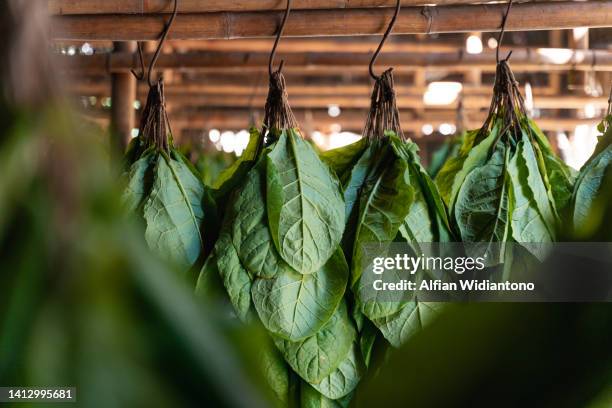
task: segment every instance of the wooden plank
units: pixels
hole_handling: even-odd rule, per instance
[[[240,107],[247,108],[253,106],[265,106],[265,96],[216,95],[178,95],[172,98],[167,98],[168,105],[173,109],[182,109],[186,107],[200,106],[205,107]],[[288,89],[290,106],[298,108],[326,108],[330,105],[338,105],[342,108],[358,108],[365,109],[370,106],[370,99],[368,94],[361,97],[337,95],[327,96],[292,95],[290,85]],[[606,109],[608,104],[607,97],[598,97],[571,95],[557,96],[544,96],[534,97],[534,107],[540,109],[583,109],[585,105],[591,104],[597,109]],[[431,109],[455,109],[457,104],[433,106],[424,104],[422,95],[397,95],[397,106],[404,109],[426,108]],[[490,107],[491,95],[464,95],[463,104],[465,109],[484,109]]]
[[[48,0],[48,11],[52,15],[105,14],[146,14],[171,13],[173,8],[173,0]],[[231,1],[225,0],[179,0],[179,13],[199,13],[233,11],[254,11],[283,10],[286,6],[286,0],[235,0]],[[293,0],[292,10],[321,9],[368,8],[381,7],[394,7],[397,0]],[[470,4],[479,2],[468,0],[402,0],[402,7],[432,4],[441,5]]]
[[[441,33],[483,31],[497,31],[506,6],[502,4],[485,4],[481,5],[461,5],[412,7],[404,8],[398,18],[394,30],[396,34]],[[564,1],[525,3],[516,4],[509,15],[506,27],[506,31],[518,31],[564,29],[576,27],[612,27],[612,0],[583,2]],[[51,37],[57,39],[94,40],[153,40],[158,38],[167,18],[160,14],[144,15],[102,15],[69,15],[52,17]],[[269,37],[275,34],[282,12],[219,12],[179,15],[168,37],[176,39],[196,39]],[[389,8],[358,9],[296,10],[290,15],[284,36],[293,37],[360,35],[380,34],[385,28],[394,11]]]
[[[607,50],[573,50],[565,49],[560,53],[568,55],[561,62],[550,56],[549,49],[536,50],[515,48],[510,61],[511,66],[515,71],[542,72],[561,70],[612,71],[612,52]],[[442,69],[456,72],[474,68],[490,72],[495,71],[495,52],[487,51],[480,54],[468,54],[461,51],[455,52],[431,54],[384,52],[377,61],[377,66],[382,67],[392,66],[397,70],[409,71],[426,68],[431,69]],[[211,68],[222,71],[241,70],[260,70],[267,69],[268,53],[206,52],[196,51],[185,53],[162,54],[156,66],[160,69],[195,70],[205,70]],[[329,53],[308,53],[283,55],[285,69],[290,71],[300,66],[308,70],[323,69],[336,69],[347,72],[362,71],[369,63],[371,56],[365,53],[361,54],[338,52]],[[136,55],[131,53],[108,53],[89,56],[81,55],[70,56],[64,55],[57,56],[61,65],[86,73],[105,72],[124,72],[140,67]]]
[[[170,122],[175,127],[204,130],[215,128],[223,130],[235,130],[246,129],[251,125],[250,118],[252,111],[247,109],[237,108],[239,109],[209,109],[199,112],[181,110],[169,113]],[[299,123],[305,123],[308,119],[312,122],[313,130],[326,131],[334,124],[340,124],[343,130],[352,131],[358,133],[362,132],[367,112],[363,110],[343,110],[340,116],[332,119],[325,111],[317,110],[310,110],[295,108],[294,112]],[[450,110],[444,112],[434,111],[425,112],[422,116],[416,117],[409,111],[400,111],[400,118],[404,130],[413,132],[420,136],[423,125],[429,124],[436,128],[443,123],[455,123],[456,113]],[[588,119],[553,117],[536,119],[537,126],[546,131],[573,131],[577,125],[597,125],[597,119]],[[88,118],[104,126],[108,125],[108,111],[89,110],[82,113]],[[486,112],[466,114],[466,128],[474,129],[480,127],[485,118]],[[428,138],[431,136],[422,136]]]
[[[166,96],[170,98],[183,95],[217,95],[266,96],[268,91],[267,84],[263,83],[256,87],[254,84],[232,83],[219,84],[215,82],[209,83],[167,83],[165,89]],[[291,95],[314,96],[362,96],[371,94],[372,88],[371,84],[343,84],[329,85],[303,84],[296,85],[291,83],[290,88]],[[87,82],[81,81],[77,82],[71,81],[65,85],[70,93],[75,95],[104,97],[109,95],[109,83],[105,81]],[[485,85],[468,85],[463,87],[462,91],[464,95],[490,94],[493,86]],[[426,86],[403,85],[396,82],[395,91],[399,94],[421,94],[425,92]],[[533,93],[536,97],[552,94],[547,87],[533,87]],[[138,86],[138,94],[141,98],[146,97],[148,90],[148,85],[142,82]],[[522,86],[520,91],[524,92]]]

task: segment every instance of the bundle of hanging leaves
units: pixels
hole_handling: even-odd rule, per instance
[[[605,220],[611,216],[610,209],[612,202],[612,155],[612,90],[607,114],[603,121],[598,125],[598,130],[602,133],[599,137],[594,153],[581,169],[576,181],[572,197],[570,216],[575,238],[590,239],[599,239],[603,241],[612,241],[612,233],[610,229],[600,228],[604,225],[608,225]]]
[[[123,197],[124,202],[130,210],[135,212],[144,220],[146,241],[150,248],[182,269],[187,270],[204,257],[207,245],[214,240],[215,210],[211,194],[202,182],[197,172],[190,163],[174,146],[165,108],[163,80],[160,78],[157,82],[151,85],[141,119],[138,137],[132,141],[125,157],[125,171],[126,187]],[[210,232],[209,237],[204,234],[205,229]]]
[[[545,136],[527,115],[518,85],[506,59],[498,63],[493,97],[488,117],[479,131],[468,133],[457,157],[448,161],[441,170],[436,179],[441,195],[449,207],[451,223],[464,242],[482,243],[477,252],[486,254],[490,266],[505,262],[506,242],[520,243],[533,255],[541,259],[545,254],[545,247],[539,244],[556,240],[560,215],[564,213],[570,201],[574,176],[573,171],[555,156]]]
[[[364,137],[359,141],[350,145],[323,153],[323,158],[335,169],[343,185],[346,208],[346,227],[343,239],[343,248],[351,266],[351,284],[355,297],[355,316],[362,334],[367,337],[373,324],[393,346],[399,346],[433,317],[440,304],[421,302],[414,298],[400,301],[390,301],[386,299],[362,299],[360,288],[362,275],[368,262],[365,246],[375,245],[378,254],[383,254],[390,243],[395,241],[404,242],[417,254],[422,254],[420,244],[452,240],[445,207],[434,184],[420,163],[417,145],[405,138],[401,129],[393,85],[392,69],[388,69],[375,82],[370,111],[364,131]]]
[[[196,291],[205,296],[211,293],[218,276],[238,319],[246,323],[261,323],[275,346],[269,350],[260,350],[267,379],[279,401],[285,406],[297,404],[311,406],[345,398],[353,391],[363,373],[364,359],[360,351],[355,326],[349,314],[344,296],[349,277],[348,266],[339,245],[344,228],[345,208],[339,181],[327,165],[321,161],[312,146],[303,139],[287,100],[284,79],[279,70],[271,74],[263,132],[252,131],[251,142],[239,160],[221,178],[216,193],[225,211],[218,240],[200,275]]]

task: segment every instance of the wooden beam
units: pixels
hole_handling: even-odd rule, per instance
[[[213,109],[194,112],[182,110],[169,113],[170,124],[174,127],[205,130],[216,128],[223,130],[234,130],[247,129],[250,125],[251,110],[239,108],[235,109]],[[313,130],[324,131],[329,131],[332,125],[340,124],[343,130],[361,133],[365,122],[367,110],[344,109],[338,118],[330,118],[325,110],[293,109],[299,123],[303,124],[307,119],[312,122]],[[416,117],[409,111],[400,111],[400,117],[403,129],[421,136],[423,125],[429,124],[436,128],[445,123],[455,123],[456,115],[454,111],[448,110],[444,112],[428,111]],[[535,120],[539,127],[546,131],[573,131],[577,125],[596,125],[597,119],[587,119],[551,117],[552,118],[539,118]],[[472,129],[480,127],[487,113],[481,112],[466,115],[466,127]],[[85,111],[83,115],[105,127],[108,123],[108,114],[104,111]]]
[[[219,95],[266,96],[268,91],[267,83],[261,83],[257,87],[252,84],[238,83],[212,83],[172,83],[166,84],[165,91],[166,96],[170,98],[183,95]],[[297,85],[291,84],[289,90],[292,96],[298,95],[311,96],[368,96],[372,91],[372,86],[368,84],[339,84],[333,85],[303,84]],[[109,82],[71,82],[66,85],[70,93],[83,96],[96,96],[100,97],[109,96]],[[395,90],[398,95],[405,94],[421,94],[425,92],[426,86],[403,85],[396,82]],[[485,85],[465,85],[462,92],[467,95],[490,94],[493,86]],[[550,95],[548,88],[533,87],[534,96]],[[146,97],[148,90],[148,84],[140,83],[138,89],[139,97]]]
[[[181,109],[186,106],[231,107],[265,106],[265,96],[256,96],[252,98],[248,96],[216,95],[184,95],[166,99],[172,109]],[[338,105],[342,108],[360,108],[365,109],[370,106],[370,99],[367,94],[361,97],[351,96],[310,96],[292,95],[290,86],[288,86],[289,102],[292,107],[305,108],[326,108],[330,105]],[[566,95],[562,96],[542,96],[534,98],[534,107],[540,109],[583,109],[587,104],[591,104],[597,109],[606,109],[608,104],[607,97]],[[397,106],[404,109],[428,108],[433,109],[456,109],[456,103],[434,106],[424,104],[422,95],[397,95]],[[464,95],[463,102],[465,109],[484,109],[490,107],[491,95]]]
[[[347,53],[371,53],[375,51],[380,41],[379,37],[372,40],[366,39],[355,41],[350,38],[286,38],[278,44],[278,53],[330,52],[336,52],[341,51]],[[273,40],[267,39],[246,39],[220,40],[180,40],[170,41],[177,49],[234,52],[269,52],[272,46]],[[391,38],[385,45],[384,52],[405,52],[420,53],[453,52],[463,45],[437,41],[419,41],[409,40],[398,36]]]
[[[398,18],[394,30],[395,34],[440,33],[482,31],[498,31],[506,4],[480,4],[476,5],[461,5],[412,7],[404,8]],[[612,0],[599,0],[586,2],[564,1],[521,3],[515,5],[507,20],[506,31],[517,31],[563,29],[578,27],[612,27]],[[158,14],[137,15],[121,14],[89,15],[65,15],[52,17],[51,37],[58,39],[97,40],[157,40],[168,16]],[[282,12],[269,10],[245,12],[217,12],[179,15],[173,26],[168,38],[181,39],[194,39],[268,37],[275,35]],[[291,15],[285,31],[285,36],[373,35],[383,32],[393,12],[392,8],[356,8],[358,9],[295,10]]]
[[[612,71],[612,52],[607,50],[580,50],[560,49],[563,59],[557,61],[555,49],[514,48],[510,63],[514,71],[535,72],[564,71],[570,69],[581,70]],[[214,72],[243,71],[247,70],[256,71],[267,70],[269,53],[208,52],[197,51],[186,53],[161,54],[156,66],[160,69],[199,70]],[[461,51],[435,54],[382,53],[376,63],[381,67],[392,66],[398,71],[413,71],[426,68],[457,72],[475,68],[494,73],[496,67],[495,52],[488,50],[480,54],[468,54]],[[289,54],[283,56],[285,70],[290,72],[302,70],[310,71],[321,70],[348,72],[362,72],[369,63],[372,55],[338,52]],[[140,67],[135,53],[107,53],[88,56],[82,55],[57,55],[60,65],[86,73],[125,72]]]
[[[106,14],[148,14],[171,13],[173,5],[169,0],[72,0],[48,0],[48,11],[52,15]],[[179,13],[203,13],[229,11],[254,11],[281,10],[285,8],[285,1],[277,0],[242,0],[238,1],[216,0],[180,0]],[[395,0],[293,0],[292,10],[362,8],[389,7],[395,6]],[[440,5],[473,4],[473,0],[402,0],[402,7],[425,5],[434,3]]]

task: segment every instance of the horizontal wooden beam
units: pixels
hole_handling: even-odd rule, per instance
[[[509,63],[514,71],[541,72],[573,70],[596,71],[612,71],[612,51],[604,50],[588,50],[515,48]],[[461,51],[433,54],[384,52],[380,56],[376,63],[382,67],[392,66],[398,71],[412,71],[426,68],[458,72],[475,69],[491,72],[495,71],[495,52],[487,51],[480,54],[468,54]],[[185,53],[162,54],[155,67],[162,69],[221,71],[267,70],[269,53],[260,52],[247,53],[233,52],[213,52],[196,51]],[[285,70],[292,71],[301,69],[312,70],[337,70],[343,72],[363,71],[368,65],[372,55],[364,53],[325,52],[283,55]],[[86,73],[115,72],[127,72],[132,69],[140,69],[136,54],[115,52],[88,56],[82,55],[57,55],[59,62],[62,66]]]
[[[180,95],[173,98],[167,98],[167,102],[172,109],[181,109],[186,106],[219,107],[260,107],[265,105],[265,96],[259,95],[254,97],[248,96],[224,95]],[[290,106],[298,108],[326,108],[330,105],[337,105],[342,108],[359,108],[364,109],[370,107],[370,99],[368,94],[361,97],[337,95],[321,96],[293,95],[289,86],[288,89]],[[608,104],[607,97],[600,97],[565,95],[563,96],[546,96],[534,97],[534,107],[540,109],[583,109],[586,105],[591,104],[597,109],[606,109]],[[456,109],[456,102],[448,105],[425,105],[422,95],[407,95],[397,94],[397,104],[400,109],[408,109],[426,108],[435,109]],[[484,109],[490,106],[491,94],[486,95],[464,95],[463,100],[463,106],[467,109]]]
[[[268,91],[267,84],[262,83],[257,86],[250,84],[226,84],[172,83],[165,86],[165,95],[169,98],[185,95],[199,95],[266,96]],[[372,86],[368,84],[313,85],[291,85],[290,90],[292,96],[300,95],[307,96],[368,96],[372,91]],[[67,88],[71,94],[83,96],[91,96],[104,97],[109,96],[110,82],[96,82],[90,83],[78,82],[67,84]],[[464,95],[480,95],[492,92],[492,86],[486,85],[465,85],[462,91]],[[396,94],[423,94],[427,87],[407,85],[395,85]],[[546,87],[533,87],[532,91],[534,96],[552,95],[552,90]],[[140,83],[138,89],[138,97],[145,98],[149,88],[147,84]],[[560,98],[566,97],[560,94]]]
[[[48,0],[48,9],[50,14],[59,15],[102,14],[147,14],[172,13],[173,3],[169,0],[64,0]],[[179,13],[202,13],[232,11],[254,11],[281,10],[285,8],[286,2],[282,0],[242,0],[238,1],[218,0],[180,0]],[[394,7],[397,0],[294,0],[292,4],[292,10],[361,8]],[[401,0],[402,7],[425,5],[434,3],[438,5],[449,5],[477,3],[479,1],[467,0]]]
[[[409,7],[402,9],[394,29],[395,34],[416,34],[485,31],[498,31],[506,4],[479,4],[475,5],[460,5]],[[154,40],[159,37],[167,18],[162,14],[135,15],[131,14],[89,14],[52,16],[51,37],[57,39],[96,40]],[[506,30],[511,31],[566,29],[577,27],[612,27],[612,0],[585,1],[584,2],[566,1],[519,3],[514,6],[507,20]],[[269,10],[244,12],[216,12],[193,14],[182,14],[177,17],[168,38],[181,39],[196,39],[270,37],[275,35],[282,12]],[[296,36],[365,35],[379,34],[384,31],[393,12],[392,8],[350,8],[352,9],[296,10],[290,15],[284,35],[290,37]]]
[[[253,113],[250,109],[207,109],[199,112],[181,110],[169,113],[171,125],[175,128],[199,129],[203,131],[214,128],[222,130],[236,130],[245,129],[252,125],[249,119]],[[298,108],[293,111],[302,127],[320,131],[329,131],[332,126],[340,125],[343,130],[361,133],[364,126],[367,110],[343,110],[340,116],[332,119],[325,111]],[[414,132],[417,136],[422,136],[422,126],[428,124],[437,129],[443,123],[455,124],[457,114],[449,109],[447,112],[431,111],[427,112],[421,116],[415,116],[409,111],[400,111],[400,117],[404,131]],[[598,119],[589,119],[550,117],[536,119],[537,126],[546,131],[573,131],[576,126],[585,124],[594,126]],[[466,114],[465,125],[472,130],[481,126],[486,116],[485,112]],[[90,111],[83,112],[85,116],[104,126],[108,124],[108,115],[106,111]]]
[[[342,37],[340,38],[287,38],[280,42],[277,49],[278,53],[330,52],[361,53],[373,53],[379,44],[380,39],[361,38],[356,41],[350,38]],[[175,50],[196,50],[232,52],[269,52],[272,46],[272,39],[264,39],[205,40],[179,40],[169,42]],[[463,42],[454,44],[447,42],[428,40],[416,41],[396,36],[385,43],[384,52],[393,52],[431,53],[442,52],[452,52],[463,46]]]

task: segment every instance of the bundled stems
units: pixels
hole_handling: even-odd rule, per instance
[[[266,135],[268,144],[272,143],[278,136],[283,129],[295,128],[299,127],[297,121],[288,103],[288,96],[286,91],[285,80],[280,68],[270,75],[269,86],[269,90],[265,106],[264,128],[262,134]]]
[[[364,137],[372,139],[382,139],[387,131],[391,131],[404,141],[405,137],[402,131],[399,116],[399,112],[397,107],[393,80],[392,67],[376,78],[371,98],[371,102],[370,111],[368,115],[363,133]]]
[[[139,130],[140,137],[143,141],[145,148],[154,146],[158,149],[169,153],[170,144],[168,138],[168,131],[169,125],[165,105],[164,88],[163,81],[161,78],[151,86],[148,94],[146,103],[143,110]]]
[[[514,130],[510,133],[519,139],[521,132],[521,120],[527,117],[527,112],[524,104],[524,100],[521,94],[515,77],[509,66],[508,61],[509,56],[497,64],[493,98],[490,107],[488,115],[479,133],[478,140],[484,139],[492,123],[497,119],[501,118],[503,122],[503,126],[497,137],[497,141],[510,130]]]

